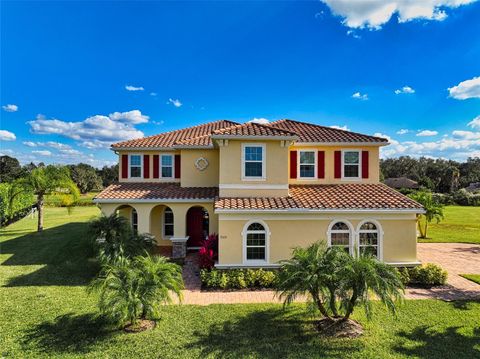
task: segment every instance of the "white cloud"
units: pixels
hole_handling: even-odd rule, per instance
[[[2,107],[4,111],[9,112],[14,112],[18,111],[18,106],[14,104],[6,104],[8,105],[3,105]]]
[[[416,136],[422,137],[433,136],[438,135],[438,131],[428,130],[422,130],[417,133]]]
[[[452,133],[454,137],[469,140],[480,140],[480,132],[476,132],[460,130],[456,130],[452,132]]]
[[[473,120],[468,123],[468,126],[475,129],[480,129],[480,115],[476,117]]]
[[[89,148],[97,148],[106,147],[115,142],[143,137],[143,133],[135,128],[134,125],[140,123],[148,122],[148,116],[143,116],[139,110],[121,113],[117,112],[113,113],[108,116],[100,115],[96,115],[88,118],[80,122],[68,122],[55,119],[47,119],[41,115],[37,116],[36,120],[27,122],[31,127],[31,132],[37,134],[56,134],[79,141],[79,145]]]
[[[29,141],[26,141],[22,142],[25,146],[30,147],[37,147],[37,144],[35,142]]]
[[[0,130],[0,140],[5,141],[15,141],[16,139],[16,138],[15,134],[9,131],[5,130]]]
[[[181,104],[180,100],[176,99],[169,98],[167,102],[167,104],[171,104],[176,107],[178,108],[182,106],[182,102]]]
[[[390,20],[393,15],[397,15],[398,22],[407,22],[415,19],[434,20],[439,21],[444,20],[447,16],[445,8],[454,8],[477,1],[475,0],[320,0],[328,6],[334,14],[342,17],[344,25],[351,28],[362,28],[379,29]]]
[[[448,89],[450,96],[455,99],[462,100],[473,98],[480,98],[480,77],[475,77],[473,78],[459,83],[459,84]]]
[[[350,130],[347,125],[340,126],[338,125],[333,125],[328,127],[336,129],[338,129],[346,131],[350,131]]]
[[[270,123],[270,120],[269,120],[265,118],[254,118],[251,120],[247,122],[250,122],[262,124],[266,124]]]
[[[44,156],[50,156],[53,154],[50,151],[46,150],[35,150],[31,152],[34,154]]]
[[[410,132],[408,129],[401,129],[395,133],[397,133],[397,134],[401,135],[406,134]]]
[[[158,95],[156,92],[150,92],[150,96],[154,96],[154,97]]]
[[[397,89],[393,92],[398,95],[399,94],[411,94],[415,93],[415,91],[412,87],[408,86],[405,86],[400,89]]]
[[[126,85],[125,88],[128,91],[144,91],[144,88],[140,86],[141,87],[137,87],[130,85]]]
[[[357,92],[352,95],[352,98],[362,100],[368,100],[368,94],[362,94],[359,92]]]

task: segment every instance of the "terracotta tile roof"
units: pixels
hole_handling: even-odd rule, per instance
[[[366,135],[334,128],[322,126],[314,124],[301,122],[287,119],[283,119],[271,123],[268,125],[283,130],[287,130],[296,133],[299,137],[298,142],[378,142],[388,142],[388,140],[384,138]]]
[[[219,136],[280,136],[297,137],[297,134],[291,131],[280,129],[267,125],[251,122],[236,125],[213,131],[212,135]]]
[[[183,129],[177,130],[143,138],[120,142],[112,145],[112,148],[170,148],[181,141],[194,139],[199,137],[203,137],[212,133],[213,131],[234,125],[239,125],[235,122],[226,120],[222,120],[204,124]],[[211,144],[210,136],[209,135],[203,143]]]
[[[202,199],[213,200],[218,194],[218,187],[182,187],[177,183],[163,183],[143,182],[141,183],[116,183],[109,186],[97,195],[95,199],[101,200],[126,199],[160,199]]]
[[[330,185],[291,185],[288,197],[233,198],[217,198],[215,202],[215,209],[247,210],[245,209],[264,210],[287,209],[390,209],[422,209],[421,205],[400,193],[382,184],[334,184]]]

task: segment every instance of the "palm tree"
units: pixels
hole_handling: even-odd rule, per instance
[[[69,193],[73,196],[73,203],[77,200],[79,195],[79,191],[75,183],[71,180],[69,171],[67,167],[49,165],[49,166],[36,168],[25,178],[20,181],[20,184],[24,190],[33,191],[36,197],[36,204],[38,212],[38,222],[37,231],[39,232],[43,231],[44,203],[45,196],[54,193],[58,193],[62,194]]]
[[[134,325],[141,319],[154,319],[158,318],[162,304],[172,302],[171,292],[181,300],[181,291],[184,287],[183,283],[181,267],[174,263],[169,262],[165,257],[149,255],[132,259],[121,257],[111,263],[104,266],[100,275],[94,279],[88,288],[89,292],[95,291],[100,293],[99,304],[100,311],[116,324],[123,326],[129,324]]]
[[[330,248],[329,250],[324,242],[317,242],[304,249],[299,247],[294,249],[292,259],[281,262],[281,268],[279,274],[279,280],[277,286],[277,292],[280,298],[284,300],[284,304],[289,304],[296,298],[301,295],[306,295],[310,296],[313,302],[324,317],[329,318],[331,312],[334,317],[338,315],[336,303],[336,298],[339,287],[340,279],[339,274],[341,269],[348,260],[348,254],[339,248]]]
[[[403,284],[398,274],[394,268],[384,263],[379,261],[371,255],[360,255],[355,257],[349,256],[349,261],[342,269],[339,275],[341,276],[341,285],[340,296],[342,300],[342,306],[345,313],[343,319],[348,320],[353,312],[354,308],[358,305],[364,305],[367,318],[371,318],[372,308],[372,294],[376,296],[380,301],[384,303],[389,310],[395,313],[396,309],[395,302],[403,297]]]
[[[102,216],[93,220],[90,224],[90,230],[92,238],[95,243],[95,247],[99,247],[100,251],[100,257],[103,262],[111,262],[122,256],[129,257],[133,257],[139,255],[153,247],[155,241],[153,236],[148,234],[140,234],[134,233],[126,218],[114,213],[109,216]]]
[[[427,238],[427,234],[428,224],[434,220],[438,223],[444,218],[443,209],[443,205],[437,202],[433,197],[431,192],[427,191],[418,191],[418,192],[411,194],[410,197],[421,204],[424,207],[425,213],[421,216],[425,218],[424,224],[423,228],[419,217],[417,221],[420,234],[420,238]]]

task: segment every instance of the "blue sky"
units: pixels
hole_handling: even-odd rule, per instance
[[[480,2],[472,0],[426,0],[422,2],[393,0],[325,0],[312,2],[87,2],[1,2],[1,94],[0,153],[18,157],[22,162],[72,163],[86,162],[96,166],[113,163],[117,160],[107,146],[114,142],[220,119],[229,119],[242,122],[257,119],[271,120],[289,118],[331,126],[345,127],[353,131],[389,136],[392,144],[383,150],[383,157],[404,155],[441,157],[463,160],[470,156],[480,156]]]

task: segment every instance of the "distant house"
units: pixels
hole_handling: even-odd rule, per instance
[[[470,192],[475,192],[480,191],[480,182],[473,182],[475,183],[470,183],[470,185],[464,189],[467,191]]]
[[[418,189],[419,187],[419,183],[406,177],[400,177],[398,178],[389,178],[385,180],[385,184],[388,186],[392,188],[399,189],[405,188],[410,189]]]

